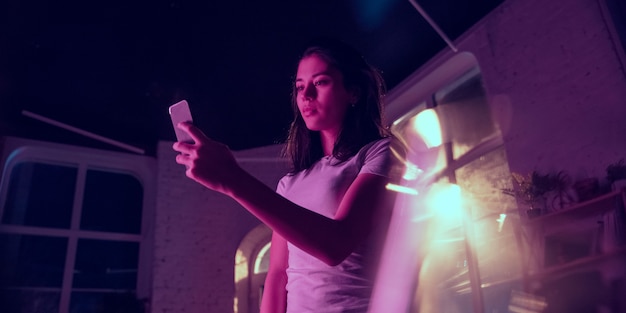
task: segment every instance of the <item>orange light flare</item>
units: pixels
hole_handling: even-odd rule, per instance
[[[460,225],[465,215],[463,208],[464,201],[463,200],[461,189],[458,185],[449,183],[434,183],[427,193],[425,200],[425,205],[437,220],[437,222],[442,229],[448,229]]]
[[[434,109],[427,109],[422,111],[412,118],[412,125],[413,129],[423,141],[427,148],[431,148],[440,146],[443,142],[443,138],[441,124],[438,115]]]
[[[405,171],[402,178],[405,180],[410,181],[418,179],[418,178],[425,172],[416,165],[408,161],[406,162],[405,163]]]

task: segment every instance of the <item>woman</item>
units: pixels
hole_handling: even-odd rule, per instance
[[[173,149],[181,153],[176,157],[177,163],[187,166],[186,175],[207,187],[230,196],[273,230],[270,264],[262,302],[262,312],[367,312],[379,240],[387,225],[391,197],[385,191],[390,164],[389,139],[381,121],[381,101],[383,86],[381,77],[357,52],[343,43],[326,41],[307,48],[299,62],[292,97],[295,119],[292,123],[285,151],[292,163],[293,170],[280,180],[276,193],[239,167],[227,147],[208,138],[191,124],[183,123],[178,127],[190,134],[195,144],[175,143]]]

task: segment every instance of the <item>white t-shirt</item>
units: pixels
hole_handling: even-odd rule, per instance
[[[313,312],[317,313],[326,312],[359,313],[366,312],[369,302],[375,268],[374,259],[378,251],[369,251],[376,245],[366,239],[350,256],[337,266],[329,266],[288,242],[289,258],[287,292],[287,312],[300,313]],[[390,139],[386,138],[367,144],[354,156],[343,162],[331,157],[323,157],[309,169],[281,178],[277,188],[277,192],[296,204],[332,219],[347,189],[360,173],[370,173],[387,177],[389,172],[391,154],[389,149]]]

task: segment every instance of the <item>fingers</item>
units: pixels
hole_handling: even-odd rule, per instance
[[[180,129],[187,133],[192,139],[194,143],[182,142],[175,142],[172,146],[174,150],[187,155],[191,154],[195,150],[194,146],[197,144],[201,144],[210,140],[196,127],[192,123],[188,122],[182,122],[175,125]]]
[[[210,140],[199,128],[195,127],[192,123],[188,122],[182,122],[177,124],[177,127],[182,130],[189,134],[195,143],[204,142]]]
[[[178,154],[175,158],[176,163],[189,167],[190,160],[189,162],[189,160],[190,158],[188,154],[184,154],[180,153],[182,154]]]
[[[175,158],[176,163],[180,164],[185,166],[185,175],[190,178],[195,180],[196,178],[194,171],[195,167],[193,165],[193,159],[188,155],[182,154],[178,154]]]
[[[186,143],[182,142],[175,142],[172,146],[173,150],[174,150],[181,153],[183,155],[190,155],[194,151],[193,144]]]

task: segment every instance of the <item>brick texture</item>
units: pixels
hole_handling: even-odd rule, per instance
[[[161,142],[158,151],[158,180],[157,209],[154,233],[155,237],[152,297],[152,312],[232,312],[235,289],[234,276],[235,253],[241,241],[248,232],[258,225],[259,221],[228,197],[206,189],[185,176],[183,168],[174,161],[175,153],[171,148],[171,142]],[[278,147],[268,147],[235,153],[241,165],[269,186],[274,189],[278,181],[286,171],[285,164],[277,159]]]
[[[594,177],[604,177],[605,166],[626,156],[626,78],[596,0],[534,1],[512,0],[506,2],[495,10],[473,29],[460,43],[460,48],[474,53],[479,61],[489,95],[506,95],[510,104],[510,120],[505,121],[508,131],[504,134],[510,167],[515,171],[526,172],[536,169],[544,172],[566,170],[573,178]]]
[[[603,177],[605,166],[626,156],[626,78],[596,0],[573,0],[553,1],[531,0],[507,0],[455,42],[461,50],[472,52],[479,62],[488,94],[492,97],[507,100],[492,102],[494,112],[506,112],[496,118],[504,131],[506,154],[512,171],[527,172],[536,169],[542,171],[568,171],[575,179],[587,176]],[[158,151],[158,189],[155,234],[152,312],[165,313],[194,312],[232,312],[234,289],[234,256],[241,239],[260,222],[230,199],[207,190],[186,178],[181,167],[174,162],[174,155],[169,142],[161,142]],[[277,147],[240,152],[242,165],[273,188],[285,170],[285,165],[262,158],[277,156]],[[451,56],[451,52],[443,51],[430,62],[438,62]]]

